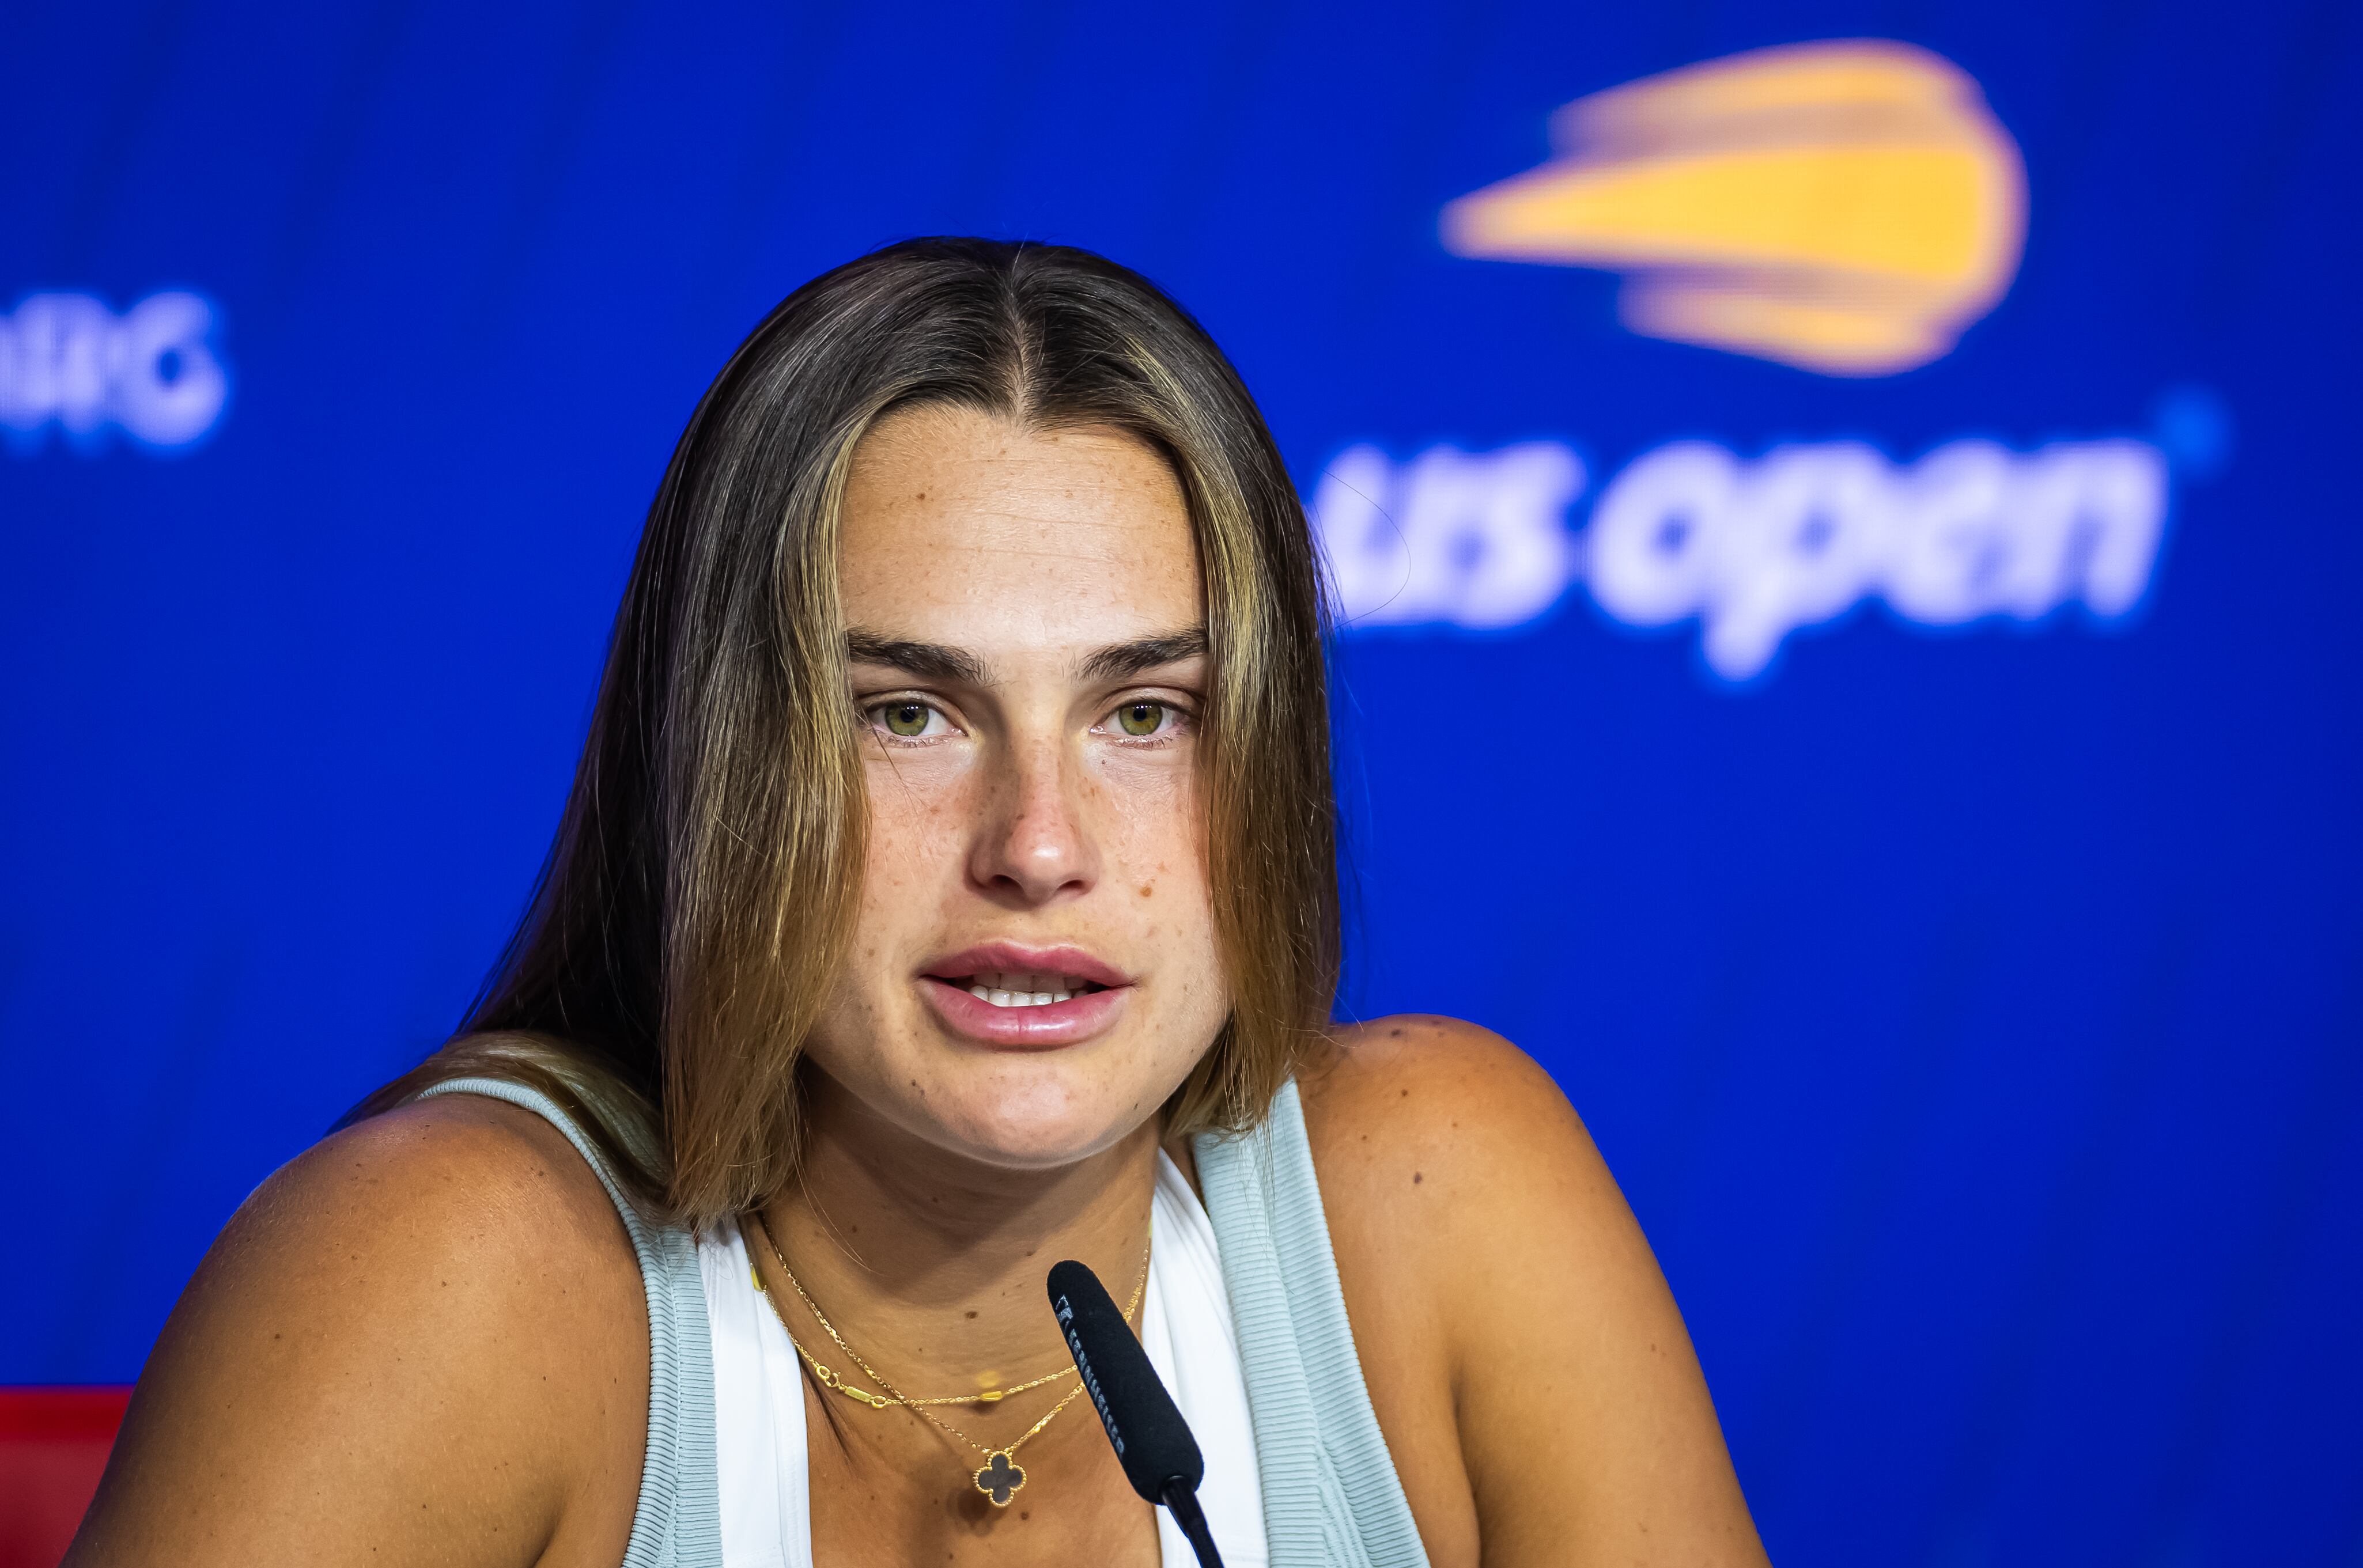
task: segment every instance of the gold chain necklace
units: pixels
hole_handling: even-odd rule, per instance
[[[1084,1390],[1080,1384],[1016,1440],[996,1450],[949,1424],[923,1407],[969,1403],[990,1403],[1075,1374],[1074,1366],[1009,1387],[972,1395],[916,1398],[905,1396],[852,1349],[797,1279],[760,1212],[749,1215],[781,1270],[815,1320],[847,1358],[885,1393],[881,1395],[846,1386],[840,1375],[802,1346],[756,1267],[750,1266],[751,1281],[771,1309],[796,1352],[822,1385],[876,1410],[903,1405],[949,1436],[985,1456],[986,1463],[971,1474],[972,1485],[997,1507],[1006,1507],[1026,1482],[1026,1472],[1014,1462],[1016,1452],[1038,1434]],[[1145,1246],[1138,1282],[1123,1316],[1128,1325],[1145,1295],[1150,1252]]]

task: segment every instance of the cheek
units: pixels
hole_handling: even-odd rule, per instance
[[[932,924],[947,889],[960,878],[964,841],[960,779],[913,776],[921,770],[873,762],[868,777],[869,809],[863,889],[853,949],[857,967],[871,975],[886,972],[879,959],[904,955],[913,935]]]
[[[1110,902],[1124,907],[1125,918],[1158,953],[1161,966],[1186,978],[1174,994],[1193,1024],[1204,1013],[1218,1021],[1228,1010],[1228,990],[1220,972],[1210,889],[1205,868],[1205,838],[1194,774],[1188,767],[1110,767],[1099,782],[1108,803],[1109,843]]]

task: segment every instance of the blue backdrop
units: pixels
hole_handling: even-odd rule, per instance
[[[252,1185],[449,1031],[515,919],[556,819],[641,513],[687,411],[738,338],[790,286],[864,248],[914,232],[973,231],[1085,243],[1140,267],[1202,315],[1259,393],[1339,559],[1342,773],[1358,887],[1347,1012],[1449,1011],[1506,1032],[1559,1076],[1623,1181],[1683,1303],[1768,1544],[1788,1562],[1937,1564],[2362,1562],[2363,838],[2356,444],[2363,45],[2352,0],[1448,6],[701,7],[380,0],[330,6],[164,1],[20,10],[0,111],[0,1163],[19,1243],[0,1304],[0,1381],[128,1381],[206,1242]],[[1706,61],[1844,39],[1917,46],[1750,57],[1795,93],[1748,118],[1658,85],[1552,122],[1562,105]]]

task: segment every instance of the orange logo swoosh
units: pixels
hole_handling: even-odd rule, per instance
[[[1441,220],[1446,247],[1462,256],[1606,269],[1626,275],[1619,313],[1632,330],[1849,377],[1895,373],[1938,359],[2007,291],[2022,253],[2025,206],[2024,162],[1970,77],[1937,56],[1897,42],[1845,39],[1763,50],[1646,78],[1572,103],[1552,117],[1554,160],[1448,204]]]

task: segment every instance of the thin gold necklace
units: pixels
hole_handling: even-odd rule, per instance
[[[994,1403],[1010,1397],[1078,1374],[1073,1365],[1020,1384],[958,1395],[926,1397],[878,1395],[845,1383],[835,1370],[804,1355],[823,1386],[871,1408]],[[843,1339],[826,1314],[800,1283],[760,1214],[750,1214],[784,1275],[816,1321],[852,1363],[881,1386],[890,1386]],[[1145,1253],[1142,1274],[1126,1314],[1128,1321],[1145,1292],[1148,1260]],[[749,1270],[755,1284],[769,1296],[758,1271]],[[798,1342],[799,1354],[805,1354]]]
[[[749,1266],[753,1285],[771,1308],[797,1354],[810,1366],[818,1383],[874,1409],[904,1406],[950,1437],[985,1456],[985,1463],[971,1474],[971,1483],[997,1507],[1006,1507],[1026,1482],[1026,1472],[1015,1463],[1015,1454],[1043,1430],[1084,1391],[1080,1384],[1016,1440],[996,1450],[940,1419],[924,1407],[967,1403],[990,1403],[1076,1373],[1074,1366],[1007,1388],[973,1395],[916,1398],[904,1395],[848,1343],[796,1277],[759,1211],[749,1214],[782,1272],[813,1316],[845,1356],[885,1393],[878,1395],[845,1385],[840,1375],[802,1346],[756,1267]],[[1139,1277],[1123,1316],[1128,1325],[1145,1295],[1150,1251],[1145,1246]]]

